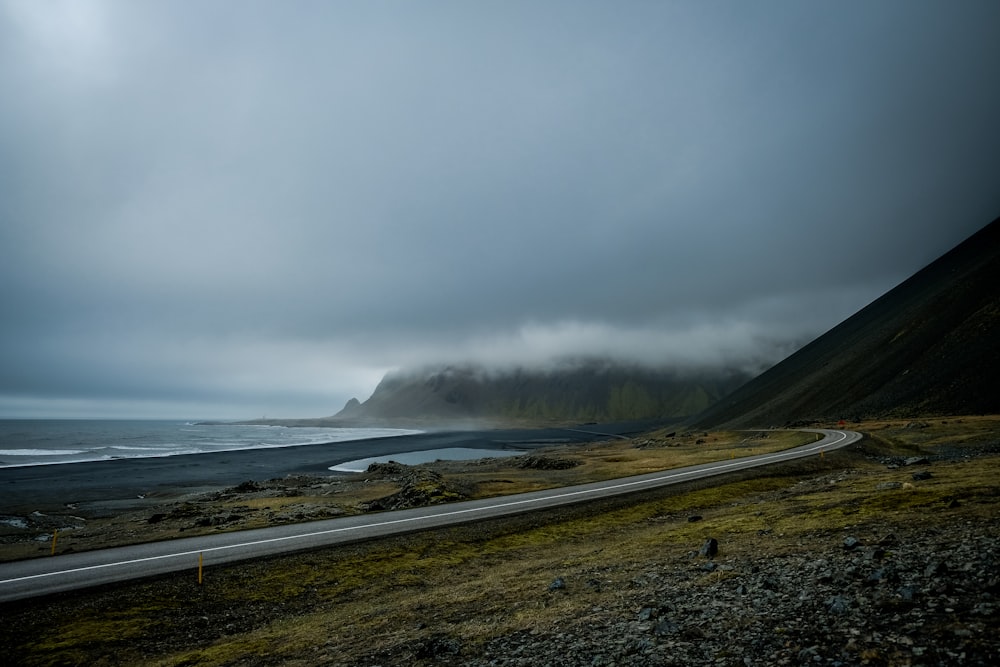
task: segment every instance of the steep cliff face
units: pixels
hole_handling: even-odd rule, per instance
[[[696,425],[704,427],[780,425],[794,421],[953,414],[991,414],[1000,412],[1000,392],[997,388],[1000,371],[1000,222],[999,218],[888,293],[725,398],[695,419]]]
[[[655,369],[597,361],[579,363],[567,363],[543,370],[519,368],[496,370],[474,365],[460,365],[397,373],[386,376],[369,399],[360,405],[348,405],[336,418],[397,419],[477,419],[608,421],[659,418],[678,418],[695,414],[750,378],[746,373],[739,371],[684,373],[668,369]]]

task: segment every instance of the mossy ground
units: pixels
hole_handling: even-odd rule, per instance
[[[906,422],[862,424],[854,428],[875,434],[860,447],[879,454],[906,456],[948,451],[952,459],[933,463],[931,479],[913,481],[914,467],[890,469],[855,452],[840,452],[783,467],[727,477],[714,487],[706,482],[545,513],[209,570],[200,587],[193,572],[54,598],[4,605],[0,647],[19,664],[161,665],[350,664],[359,656],[392,651],[432,637],[452,637],[471,647],[506,633],[558,629],[562,618],[584,619],[593,609],[609,603],[658,564],[696,550],[709,535],[718,538],[724,557],[771,551],[787,553],[849,534],[879,533],[916,524],[944,526],[994,520],[1000,500],[1000,455],[962,458],[1000,440],[1000,417],[929,421],[926,428],[906,428]],[[604,457],[628,457],[641,466],[645,451],[622,447]],[[571,594],[555,594],[547,590],[554,578],[563,577]],[[408,653],[408,664],[431,664]]]
[[[70,530],[60,530],[57,546],[57,554],[199,535],[207,533],[265,527],[270,525],[362,512],[366,504],[399,492],[401,483],[361,472],[357,475],[325,477],[299,477],[289,480],[277,480],[264,494],[231,490],[177,499],[161,506],[114,516],[96,516]],[[634,440],[618,439],[579,446],[568,446],[537,450],[533,455],[566,459],[577,465],[563,470],[541,470],[517,467],[517,459],[491,459],[425,464],[443,475],[444,487],[426,486],[424,496],[434,502],[499,496],[634,475],[729,458],[771,452],[812,441],[818,436],[794,431],[772,431],[764,435],[744,432],[695,433],[681,434],[659,431]],[[9,534],[0,536],[0,561],[50,556],[51,533],[10,529]],[[229,514],[239,519],[202,525],[196,519]],[[82,509],[65,510],[70,515],[85,513]],[[151,523],[155,514],[165,518]],[[326,509],[330,515],[315,516]]]

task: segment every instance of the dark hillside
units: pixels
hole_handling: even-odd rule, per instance
[[[1000,334],[1000,218],[850,318],[712,406],[695,419],[697,426],[769,426],[801,421],[949,414],[984,414],[1000,412]]]

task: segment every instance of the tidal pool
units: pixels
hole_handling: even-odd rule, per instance
[[[446,448],[402,453],[366,458],[342,463],[329,467],[329,470],[336,472],[365,472],[371,463],[385,463],[391,461],[408,465],[413,465],[440,460],[471,460],[485,458],[505,457],[521,455],[525,451],[466,448]]]

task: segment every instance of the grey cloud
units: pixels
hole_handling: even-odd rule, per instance
[[[610,353],[653,363],[765,361],[841,320],[1000,214],[997,69],[1000,49],[992,33],[1000,14],[994,3],[883,2],[863,8],[790,2],[638,5],[626,13],[604,3],[445,3],[271,4],[78,2],[48,6],[13,1],[0,3],[0,87],[14,91],[0,110],[0,397],[0,415],[24,412],[25,396],[83,401],[137,395],[178,405],[196,394],[221,411],[302,415],[330,412],[353,394],[363,398],[384,369],[470,355],[498,362],[539,362],[554,353]]]

